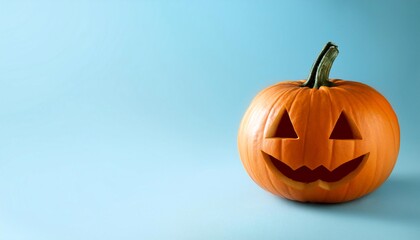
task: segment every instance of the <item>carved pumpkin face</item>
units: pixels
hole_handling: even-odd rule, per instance
[[[368,149],[363,148],[363,140],[357,126],[346,115],[344,111],[339,112],[331,116],[323,116],[316,113],[311,115],[310,112],[304,112],[300,111],[297,115],[309,122],[318,122],[319,128],[307,130],[308,124],[296,126],[303,137],[298,137],[287,110],[284,106],[280,108],[281,113],[273,117],[272,125],[267,127],[262,146],[262,152],[267,163],[274,172],[273,167],[277,169],[279,178],[280,177],[291,186],[302,189],[307,184],[317,185],[322,188],[329,190],[340,184],[351,179],[364,165],[369,155]],[[335,148],[351,149],[353,151],[346,155],[341,150],[341,155],[330,154]],[[336,123],[329,121],[328,124],[322,122],[322,118],[337,119]],[[328,156],[318,152],[327,150],[329,154]],[[284,154],[281,146],[285,145]],[[302,154],[304,148],[306,148],[305,154]],[[296,159],[302,159],[302,162],[296,161]],[[353,149],[361,149],[356,152]],[[317,141],[317,145],[312,143]],[[334,160],[334,164],[330,163]],[[319,147],[323,145],[326,147]]]
[[[382,95],[369,86],[355,82],[339,80],[330,80],[331,86],[320,86],[320,89],[301,86],[305,81],[282,82],[263,90],[252,102],[241,123],[238,138],[238,142],[241,159],[249,175],[263,188],[275,194],[292,200],[316,202],[340,202],[352,200],[373,191],[385,181],[393,169],[399,151],[399,128],[397,118],[390,105]]]

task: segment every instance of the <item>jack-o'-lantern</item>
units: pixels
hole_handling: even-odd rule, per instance
[[[288,199],[305,202],[345,202],[361,197],[375,190],[388,178],[396,162],[399,149],[400,135],[397,117],[387,100],[373,88],[361,83],[328,78],[332,64],[338,53],[338,47],[330,42],[324,48],[315,63],[307,80],[281,82],[265,89],[256,96],[243,117],[238,133],[238,146],[241,159],[246,170],[253,180],[263,188],[272,193]]]

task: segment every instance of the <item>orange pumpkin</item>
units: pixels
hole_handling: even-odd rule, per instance
[[[337,45],[328,42],[317,59],[307,80],[281,82],[265,89],[256,96],[247,110],[240,125],[238,137],[238,146],[241,160],[247,172],[256,183],[269,192],[288,199],[305,202],[323,202],[330,203],[350,201],[370,193],[380,186],[389,176],[396,162],[399,149],[400,135],[397,117],[387,100],[373,88],[361,83],[336,79],[329,79],[328,75],[334,60],[338,53]]]

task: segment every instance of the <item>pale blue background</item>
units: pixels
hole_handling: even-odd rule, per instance
[[[420,5],[418,1],[122,1],[0,1],[0,240],[193,239],[339,239],[417,239],[420,235],[420,109]],[[401,123],[401,148],[398,163],[389,180],[376,192],[360,200],[340,205],[317,205],[299,204],[277,198],[262,190],[250,180],[242,166],[237,153],[236,136],[240,120],[249,103],[258,91],[280,80],[305,78],[315,58],[325,43],[331,40],[339,45],[340,52],[330,76],[360,81],[375,87],[392,103]]]

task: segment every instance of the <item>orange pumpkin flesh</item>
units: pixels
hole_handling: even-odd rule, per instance
[[[263,188],[272,193],[288,199],[306,202],[345,202],[361,197],[375,190],[388,178],[395,164],[399,149],[399,127],[397,118],[391,106],[383,96],[371,87],[361,83],[336,79],[328,80],[329,70],[338,51],[335,45],[328,43],[315,64],[308,81],[291,81],[281,82],[265,89],[256,96],[243,117],[238,134],[238,144],[240,157],[246,170],[253,180]]]

